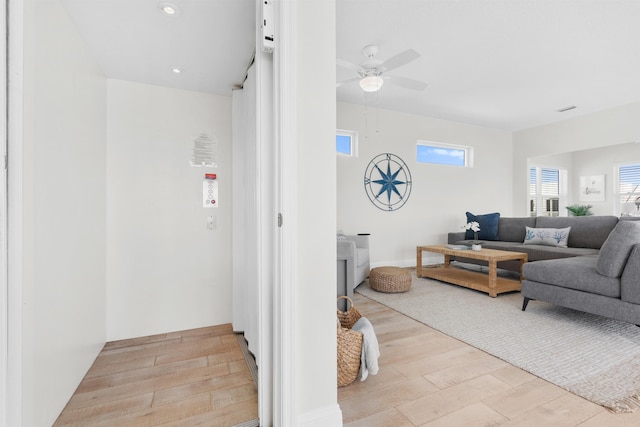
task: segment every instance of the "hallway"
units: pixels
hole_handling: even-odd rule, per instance
[[[247,427],[258,424],[249,422],[258,418],[257,408],[258,400],[256,387],[239,342],[243,338],[233,333],[230,324],[144,337],[107,343],[54,425],[59,426],[80,425],[103,426],[155,426],[159,425],[186,426],[204,425],[225,427],[241,424]]]

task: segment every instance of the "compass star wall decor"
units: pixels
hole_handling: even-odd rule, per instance
[[[410,171],[405,162],[399,157],[390,153],[383,153],[374,157],[370,162],[365,171],[364,178],[364,185],[366,193],[373,205],[382,210],[389,211],[397,210],[405,204],[410,196],[412,184]]]

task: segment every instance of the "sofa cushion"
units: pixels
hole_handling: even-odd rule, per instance
[[[621,293],[620,286],[620,279],[604,276],[598,273],[597,268],[598,256],[582,256],[569,258],[548,260],[524,264],[523,269],[523,274],[526,280],[548,284],[614,298],[620,298]]]
[[[547,228],[533,228],[527,226],[524,242],[524,245],[531,244],[560,247],[567,247],[567,245],[571,227],[561,228],[563,229]]]
[[[565,248],[555,247],[540,245],[525,245],[522,243],[497,241],[495,242],[483,242],[482,247],[489,249],[506,250],[511,251],[527,253],[529,262],[553,259],[590,255],[598,255],[598,249],[582,248],[573,248],[569,247]],[[470,244],[466,241],[463,241],[458,244]]]
[[[587,248],[600,249],[610,233],[615,227],[618,222],[618,218],[614,216],[593,216],[571,217],[536,217],[536,227],[541,228],[561,228],[572,227],[568,242],[568,247]]]
[[[480,230],[478,233],[478,240],[489,240],[494,241],[499,240],[498,233],[498,226],[500,217],[500,213],[495,213],[479,215],[475,215],[469,212],[466,212],[467,219],[467,223],[475,221],[479,223]],[[474,232],[471,230],[466,230],[465,237],[467,239],[474,239]]]
[[[600,274],[610,277],[620,277],[623,271],[630,253],[634,245],[640,243],[640,222],[622,221],[617,224],[604,243],[600,251],[597,265],[597,269]]]
[[[536,217],[524,217],[518,218],[500,217],[498,227],[498,236],[501,241],[510,242],[523,242],[525,235],[526,226],[535,227],[536,221]]]
[[[621,277],[621,299],[624,301],[635,304],[640,304],[640,280],[637,279],[640,277],[640,244],[634,246],[630,254]]]

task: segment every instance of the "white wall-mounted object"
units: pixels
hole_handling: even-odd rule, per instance
[[[262,0],[262,20],[261,24],[262,44],[262,48],[263,52],[269,53],[273,52],[274,48],[274,17],[273,0]]]
[[[216,174],[205,174],[205,178],[203,180],[203,208],[218,208],[218,183]]]
[[[217,138],[203,132],[198,137],[193,140],[192,154],[191,163],[190,161],[191,166],[195,166],[199,167],[203,166],[208,167],[217,167]]]
[[[211,215],[210,215],[208,216],[207,217],[207,230],[210,231],[214,231],[217,227],[217,219],[215,216]]]
[[[580,176],[580,201],[605,201],[605,175],[593,175],[591,176]]]

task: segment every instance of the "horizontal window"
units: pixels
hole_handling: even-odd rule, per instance
[[[417,146],[417,155],[416,160],[420,163],[428,163],[453,166],[466,167],[472,167],[472,161],[473,149],[469,147],[450,144],[439,143],[424,141],[418,141]]]

